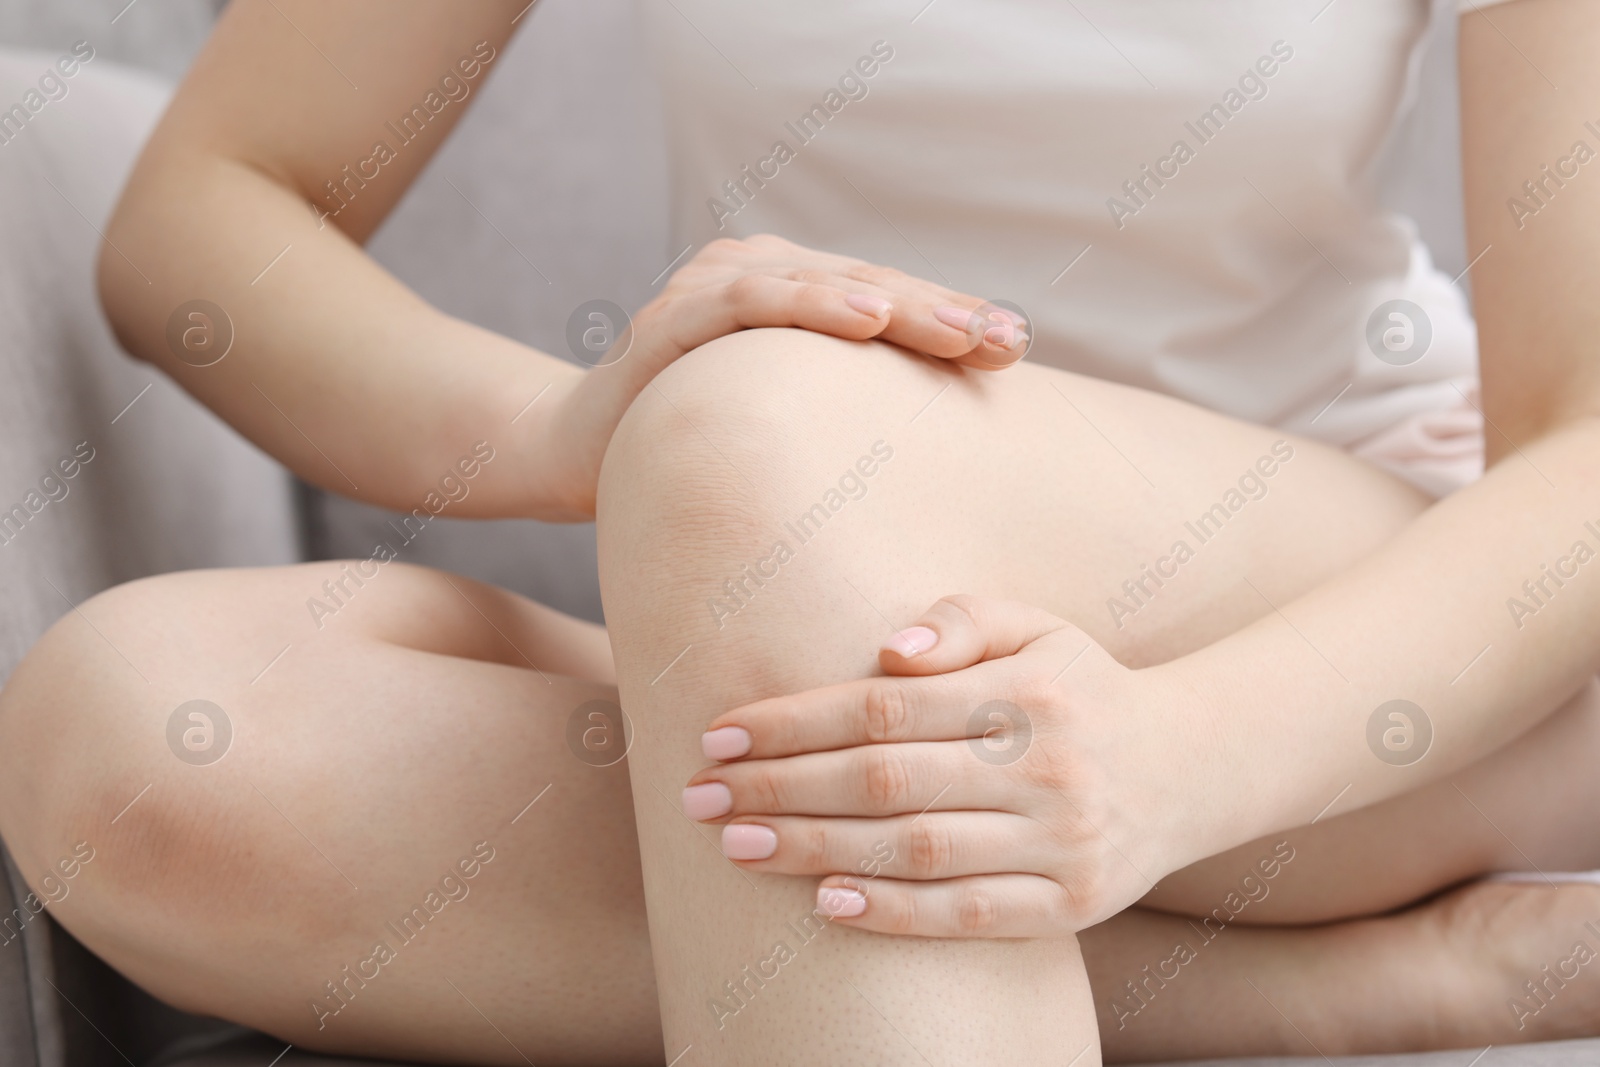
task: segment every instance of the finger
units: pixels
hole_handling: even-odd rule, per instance
[[[984,349],[986,333],[1001,323],[985,321],[982,310],[1000,310],[969,294],[963,294],[895,269],[857,261],[843,270],[845,277],[870,284],[885,293],[895,306],[893,320],[883,335],[883,339],[937,358],[966,362],[977,350]],[[1025,343],[1016,333],[1026,334],[1026,329],[1006,335],[996,332],[990,342],[1025,348]],[[1004,355],[989,353],[988,359],[977,364],[992,369],[999,365],[995,360],[1011,360],[1008,350]],[[1012,323],[1015,317],[1002,312],[1006,323]]]
[[[767,699],[737,708],[714,718],[701,740],[705,757],[721,761],[750,758],[764,759],[871,745],[957,740],[982,735],[970,732],[971,709],[984,701],[975,697],[983,679],[911,679],[869,678]],[[965,683],[973,683],[974,696],[964,694]]]
[[[767,327],[792,327],[852,340],[863,340],[878,336],[889,325],[892,308],[890,301],[876,294],[847,292],[833,285],[797,281],[764,273],[745,273],[724,284],[707,286],[685,293],[664,306],[652,330],[670,340],[673,358],[698,346],[741,329]]]
[[[962,363],[981,369],[1002,369],[1022,360],[1031,350],[1033,326],[1025,316],[1015,311],[987,304],[976,312],[985,322],[979,347]]]
[[[1013,314],[964,296],[941,300],[904,296],[892,296],[895,306],[893,320],[883,334],[883,339],[933,356],[980,369],[996,370],[1008,366],[1023,358],[1030,340],[1028,331]]]
[[[972,354],[975,343],[982,347],[995,347],[984,342],[985,329],[966,307],[978,302],[972,297],[956,294],[892,270],[875,267],[870,276],[883,278],[887,286],[864,281],[853,273],[811,264],[795,267],[786,277],[797,282],[836,288],[845,293],[847,301],[876,313],[880,300],[892,309],[878,338],[936,358],[959,362]],[[1004,351],[997,358],[1008,363],[1014,358]],[[999,326],[989,328],[989,332],[999,339]],[[1010,330],[1013,319],[1006,316],[1003,326]]]
[[[760,302],[772,288],[758,281],[744,281],[748,277],[770,276],[834,288],[859,298],[847,305],[878,318],[882,312],[876,300],[887,300],[894,308],[882,338],[909,349],[981,369],[998,369],[1020,360],[1027,351],[1029,328],[1025,316],[898,270],[800,246],[771,234],[758,234],[741,241],[722,239],[707,245],[669,280],[668,291],[682,287],[681,299],[702,290],[720,290],[703,279],[708,271],[732,275],[726,284],[739,284],[742,299],[750,289]],[[752,319],[744,325],[799,325],[758,307],[732,317]],[[861,340],[861,334],[839,331],[836,325],[804,327]],[[714,337],[731,331],[730,318],[713,319]],[[710,338],[685,338],[684,350]]]
[[[846,876],[827,877],[818,887],[817,910],[848,926],[889,934],[950,938],[1030,938],[1060,936],[1076,929],[1066,892],[1051,879],[1037,875],[1007,873],[928,882]]]
[[[1015,364],[1025,357],[1031,344],[1031,324],[1017,312],[987,302],[970,310],[965,327],[973,348],[954,362],[977,369],[998,370]],[[952,309],[936,309],[935,313],[954,325],[959,317]]]
[[[886,300],[893,306],[889,322],[879,337],[913,351],[983,369],[1000,369],[1022,358],[1028,346],[1028,331],[1025,321],[1015,313],[887,268],[858,267],[843,271],[814,261],[798,266],[786,276],[799,282],[833,287],[869,300]],[[864,281],[867,276],[878,282]]]
[[[982,874],[1032,870],[1024,860],[1037,837],[1037,825],[1032,819],[1006,812],[980,811],[928,812],[924,814],[877,819],[782,816],[743,817],[722,827],[722,849],[729,859],[762,872],[798,875],[854,874],[870,878],[883,874],[905,880],[932,880]]]
[[[903,675],[928,675],[957,671],[988,660],[1013,655],[1040,638],[1063,631],[1077,630],[1069,623],[1038,608],[1019,602],[964,595],[942,598],[913,625],[892,635],[881,648],[878,661],[884,672]]]
[[[886,816],[936,810],[1009,810],[1022,801],[1020,780],[1008,766],[981,761],[966,741],[888,745],[871,745],[828,752],[806,753],[781,759],[741,761],[712,767],[695,774],[683,794],[683,809],[690,817],[704,822],[747,815]]]

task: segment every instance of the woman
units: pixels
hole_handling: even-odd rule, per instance
[[[1522,0],[1463,21],[1465,168],[1483,350],[1490,473],[1442,501],[1327,444],[1354,444],[1437,491],[1462,467],[1395,444],[1457,414],[1472,355],[1446,289],[1362,194],[1426,13],[1416,5],[1125,5],[1110,11],[896,11],[898,43],[867,7],[789,17],[685,5],[658,11],[686,203],[707,232],[773,224],[786,235],[887,260],[960,271],[1028,309],[1028,332],[956,289],[768,238],[708,246],[639,317],[627,356],[585,373],[426,308],[358,250],[459,114],[452,89],[490,69],[521,6],[304,9],[281,1],[233,4],[146,151],[109,233],[100,286],[121,339],[310,481],[407,512],[598,520],[610,635],[463,579],[370,561],[167,576],[110,591],[52,630],[5,690],[3,751],[28,754],[0,786],[0,826],[33,885],[81,840],[98,855],[57,917],[97,953],[160,997],[325,1049],[479,1062],[655,1060],[691,1062],[1031,1062],[1443,1046],[1593,1031],[1592,994],[1555,989],[1600,907],[1592,889],[1487,884],[1389,914],[1497,869],[1581,870],[1600,865],[1592,821],[1596,588],[1582,579],[1594,468],[1585,302],[1548,294],[1597,270],[1583,232],[1592,194],[1558,161],[1530,220],[1503,205],[1582,124],[1545,98],[1546,78],[1581,98],[1597,17],[1570,0]],[[857,43],[827,64],[782,65],[800,29],[819,40],[843,27]],[[200,298],[227,309],[238,338],[218,362],[191,307]],[[992,104],[1084,125],[1026,140]],[[981,276],[999,262],[1040,267],[1059,250],[1030,293]],[[777,101],[759,114],[716,79],[748,79],[742,58]],[[259,265],[292,241],[295,251],[254,287]],[[228,758],[206,762],[225,722]]]

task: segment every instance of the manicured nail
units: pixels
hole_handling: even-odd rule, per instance
[[[905,658],[909,658],[932,649],[937,644],[938,634],[928,627],[915,626],[898,632],[885,641],[883,647]]]
[[[762,860],[773,855],[777,847],[777,836],[771,828],[757,824],[729,824],[722,829],[722,850],[727,858],[739,860]]]
[[[989,327],[984,333],[984,341],[989,345],[1010,351],[1018,348],[1027,341],[1026,334],[1008,322]]]
[[[985,305],[982,311],[983,316],[992,321],[998,315],[1004,317],[1018,327],[1027,327],[1027,320],[1017,312],[991,304]]]
[[[681,803],[684,814],[695,820],[704,820],[716,818],[726,814],[732,809],[731,791],[722,783],[714,782],[690,787],[683,790]]]
[[[933,312],[934,317],[940,322],[964,333],[970,332],[975,316],[970,310],[953,307],[938,307]]]
[[[741,727],[729,726],[708,731],[702,735],[702,750],[706,758],[716,760],[725,760],[734,759],[748,754],[752,746],[752,738],[748,731]]]
[[[866,294],[851,293],[846,295],[845,300],[848,306],[858,311],[876,318],[880,318],[888,315],[892,308],[891,303],[884,299]]]
[[[863,894],[855,890],[841,887],[819,887],[817,898],[819,909],[830,916],[839,917],[854,917],[863,914],[866,909],[867,900]]]

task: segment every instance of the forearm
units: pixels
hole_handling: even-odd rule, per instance
[[[1278,602],[1258,624],[1163,667],[1199,695],[1211,713],[1224,758],[1260,769],[1252,776],[1237,775],[1228,803],[1240,840],[1308,822],[1325,810],[1345,812],[1439,779],[1495,750],[1545,716],[1600,667],[1600,638],[1592,623],[1600,614],[1600,420],[1579,419],[1554,430],[1494,466],[1480,482],[1439,502],[1373,557],[1294,601]],[[1418,705],[1433,730],[1430,748],[1419,730],[1408,753],[1369,746],[1369,722],[1381,705],[1398,698]]]
[[[488,442],[498,456],[473,478],[469,495],[451,506],[457,515],[562,517],[540,480],[542,411],[523,408],[549,386],[540,404],[571,388],[583,372],[574,366],[439,312],[405,288],[338,228],[316,218],[297,194],[264,173],[234,159],[156,146],[140,166],[108,230],[100,271],[101,296],[120,340],[132,353],[157,365],[246,436],[311,483],[373,503],[406,510],[417,507],[478,441]],[[169,341],[169,320],[180,306],[200,297],[224,309],[234,335],[226,356],[210,366],[191,366],[210,357],[183,352]]]

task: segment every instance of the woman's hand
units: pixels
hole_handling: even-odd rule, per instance
[[[598,367],[564,384],[553,419],[543,425],[550,436],[539,451],[561,482],[545,492],[568,502],[575,518],[591,516],[600,463],[612,432],[633,399],[666,367],[696,347],[746,328],[792,327],[852,340],[880,339],[920,353],[979,369],[998,370],[1022,360],[1030,342],[1027,322],[1018,313],[889,268],[809,249],[769,234],[742,240],[721,239],[710,243],[674,273],[661,293],[636,314],[629,331],[614,323],[620,334]]]
[[[888,267],[806,248],[774,235],[761,234],[745,240],[720,239],[709,244],[672,275],[662,293],[641,310],[634,323],[638,343],[646,347],[648,358],[662,366],[701,344],[745,327],[794,327],[854,340],[878,338],[920,353],[982,369],[1000,369],[1023,359],[1029,341],[1026,326],[1015,313]]]
[[[1212,732],[1195,696],[1159,668],[1134,671],[1122,666],[1074,625],[1024,604],[960,595],[939,601],[916,625],[893,636],[880,653],[880,664],[890,675],[753,703],[717,717],[703,737],[705,754],[724,763],[696,774],[684,795],[684,811],[698,820],[723,822],[723,852],[750,870],[822,876],[817,905],[843,923],[884,933],[947,937],[1040,937],[1066,935],[1110,917],[1144,895],[1161,876],[1210,852],[1198,842],[1201,818],[1209,809],[1204,792]]]

